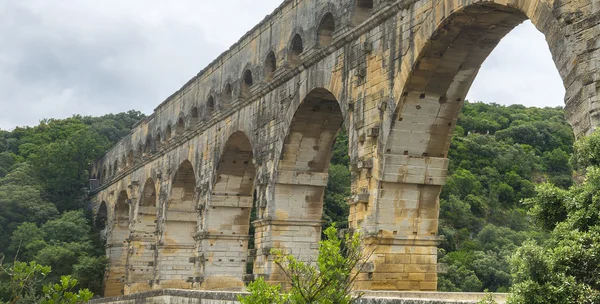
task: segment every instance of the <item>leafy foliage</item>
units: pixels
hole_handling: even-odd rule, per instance
[[[598,194],[600,190],[600,155],[600,132],[597,131],[587,138],[583,138],[577,142],[573,159],[580,169],[585,169],[586,175],[582,184],[575,185],[567,190],[561,189],[551,183],[538,186],[538,195],[527,202],[532,206],[531,212],[538,222],[547,229],[552,229],[551,236],[546,242],[538,242],[530,241],[518,250],[511,260],[514,284],[509,303],[600,303],[600,204],[598,200]]]
[[[321,241],[319,245],[319,253],[316,263],[300,261],[291,255],[285,255],[280,251],[274,250],[275,262],[288,279],[291,285],[290,291],[282,294],[280,285],[271,286],[260,279],[250,284],[248,290],[252,295],[239,299],[243,304],[250,303],[299,303],[346,304],[353,303],[357,299],[351,296],[351,291],[358,272],[364,265],[368,257],[363,254],[358,233],[347,233],[341,240],[338,236],[338,231],[334,225],[325,230],[326,239]]]
[[[93,295],[89,290],[83,289],[76,292],[72,291],[74,290],[78,282],[69,276],[62,276],[58,282],[54,284],[50,283],[39,288],[43,281],[51,272],[51,267],[41,265],[35,262],[26,263],[22,262],[17,262],[11,267],[0,267],[4,274],[9,277],[7,286],[10,291],[10,300],[5,303],[16,304],[36,303],[45,304],[71,304],[84,303],[91,299]],[[0,299],[0,303],[3,303]]]
[[[94,292],[100,292],[106,262],[102,245],[91,225],[90,213],[84,211],[89,207],[85,192],[88,181],[88,169],[93,161],[99,157],[113,144],[130,132],[133,125],[144,116],[140,112],[130,111],[126,113],[111,114],[100,117],[74,116],[67,119],[54,119],[44,120],[34,127],[18,127],[10,132],[0,130],[0,256],[6,256],[8,260],[19,260],[29,263],[28,270],[36,273],[41,282],[31,285],[40,294],[45,285],[49,294],[60,294],[62,298],[45,298],[43,303],[75,303],[64,300],[65,295],[70,295],[72,289],[87,288]],[[0,288],[0,301],[7,301],[12,297],[9,290]],[[8,286],[11,276],[0,274],[0,286]],[[51,265],[52,272],[45,273],[35,265]],[[6,264],[3,268],[10,269],[14,266]]]

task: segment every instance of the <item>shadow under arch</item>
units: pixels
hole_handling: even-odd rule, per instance
[[[105,275],[104,296],[106,297],[123,295],[125,291],[125,270],[127,255],[127,240],[129,236],[129,230],[130,202],[127,192],[123,190],[119,194],[115,204],[111,228],[107,238],[107,245],[106,254],[109,261],[108,269]]]
[[[96,229],[101,230],[105,230],[107,226],[108,218],[108,212],[107,205],[105,201],[102,201],[99,206],[95,216],[94,225]],[[104,241],[106,241],[106,236],[104,236]]]
[[[201,287],[205,289],[219,289],[226,288],[243,289],[246,266],[248,259],[248,247],[250,224],[250,216],[253,205],[254,182],[256,171],[253,162],[253,151],[249,138],[241,131],[237,131],[230,136],[225,144],[216,169],[214,183],[204,218],[204,231],[200,246],[205,249],[204,280]]]
[[[154,269],[156,237],[157,202],[157,195],[156,184],[152,178],[148,178],[144,184],[134,218],[135,220],[130,238],[130,247],[128,259],[128,281],[127,294],[135,293],[150,290],[151,286],[148,282],[154,280]]]
[[[315,88],[307,94],[293,114],[283,145],[275,173],[268,210],[268,220],[259,220],[255,222],[257,241],[257,255],[254,268],[255,274],[267,275],[269,282],[286,282],[285,277],[276,268],[266,255],[261,254],[262,248],[279,248],[302,260],[309,260],[317,255],[318,242],[321,238],[321,232],[324,194],[328,179],[328,170],[336,137],[343,125],[344,117],[336,97],[325,88]]]
[[[159,246],[159,260],[160,262],[158,270],[159,282],[159,288],[170,288],[189,289],[193,288],[193,281],[189,282],[189,278],[194,276],[195,270],[193,262],[188,261],[192,258],[196,256],[196,238],[198,217],[196,209],[196,180],[193,166],[189,160],[185,160],[180,165],[174,176],[171,187],[170,195],[165,208],[164,215],[164,227]]]

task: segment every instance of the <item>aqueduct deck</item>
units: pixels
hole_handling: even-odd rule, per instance
[[[364,290],[437,290],[438,196],[445,181],[450,138],[463,101],[481,65],[503,36],[528,18],[545,36],[567,91],[565,100],[568,119],[578,135],[589,133],[600,123],[597,110],[600,103],[600,0],[287,0],[228,50],[156,108],[154,113],[134,127],[131,133],[92,166],[91,179],[97,181],[91,194],[97,222],[107,228],[107,254],[111,262],[106,274],[105,296],[168,288],[195,289],[238,289],[244,286],[247,261],[253,260],[253,273],[277,282],[281,279],[268,255],[271,248],[280,248],[303,259],[314,256],[321,233],[321,217],[331,149],[337,132],[344,126],[348,132],[352,177],[349,225],[362,231],[366,250],[375,250],[368,268],[360,275],[357,288]],[[255,250],[248,252],[250,216],[253,206],[257,210]]]

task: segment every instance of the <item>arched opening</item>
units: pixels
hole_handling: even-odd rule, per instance
[[[319,47],[325,47],[331,44],[333,32],[335,31],[335,19],[331,13],[327,13],[321,20],[317,32],[317,42]]]
[[[476,237],[490,216],[484,215],[471,222],[469,214],[478,212],[485,215],[494,195],[480,196],[486,186],[481,184],[492,184],[506,177],[504,172],[476,160],[477,151],[469,151],[469,158],[463,162],[471,162],[484,169],[486,178],[480,178],[477,171],[464,169],[462,164],[449,163],[448,157],[453,133],[466,96],[482,64],[503,37],[528,17],[515,7],[491,3],[479,3],[471,5],[449,1],[443,1],[447,11],[453,12],[439,23],[434,16],[427,19],[419,32],[415,33],[415,37],[422,37],[409,52],[412,58],[403,58],[402,66],[410,69],[400,80],[403,86],[383,150],[383,160],[380,164],[382,180],[374,198],[378,210],[401,210],[394,216],[378,217],[376,225],[382,241],[389,245],[379,246],[374,253],[387,260],[387,252],[397,252],[401,247],[393,244],[393,239],[438,240],[429,244],[414,245],[414,251],[437,252],[436,242],[442,242],[438,235],[445,234],[449,240],[461,238],[466,247],[455,246],[451,250],[461,251],[461,256],[467,256],[473,253],[468,247],[475,243],[481,248],[490,248]],[[454,193],[440,197],[444,184],[453,180],[446,177],[448,167],[459,167],[466,185],[471,180],[478,184],[477,194],[469,186],[459,185],[464,193]],[[435,290],[438,281],[435,269],[437,260],[435,255],[431,260],[417,266],[433,269],[424,274],[426,279],[415,279],[409,284],[417,286],[430,284],[429,290]],[[467,211],[459,216],[455,226],[445,226],[441,221],[445,213],[448,219],[459,209]],[[507,261],[494,260],[486,253],[492,250],[485,249],[486,263],[501,265]],[[507,233],[509,223],[498,221],[495,230]],[[478,135],[477,147],[486,147],[485,138],[494,134]],[[461,138],[460,145],[463,153],[471,146],[468,138]],[[511,195],[513,188],[505,182],[500,194]],[[383,281],[358,282],[364,289]],[[367,221],[373,213],[366,213],[353,224],[360,225],[359,221]],[[552,18],[536,16],[543,21],[541,28],[551,23]],[[498,115],[491,120],[497,127],[505,117]],[[524,163],[510,167],[517,168],[511,179],[518,177],[517,170],[528,165]],[[407,254],[396,258],[410,260],[415,256]],[[375,269],[393,265],[382,265],[375,261]],[[501,144],[493,143],[494,150],[500,150]],[[509,281],[508,269],[501,269],[507,274],[504,280]],[[485,287],[493,291],[498,285]],[[475,273],[472,282],[479,281]],[[493,212],[499,214],[504,211],[497,209]],[[494,269],[493,273],[501,273],[500,269]],[[556,41],[557,35],[553,35],[551,40]],[[397,174],[408,171],[414,174]],[[525,217],[513,216],[511,220]],[[468,223],[478,223],[467,228]],[[497,277],[494,284],[502,280]],[[437,28],[428,25],[439,24]],[[465,8],[455,8],[464,4]],[[483,129],[484,134],[490,129]]]
[[[177,123],[176,128],[176,136],[180,136],[184,133],[185,129],[185,122],[183,118],[184,117],[180,117]]]
[[[124,170],[128,169],[127,158],[126,154],[123,154],[121,157],[121,162],[120,160],[121,165],[121,169]]]
[[[213,114],[215,110],[215,100],[213,96],[211,95],[210,95],[207,100],[207,116],[210,118]]]
[[[107,226],[108,216],[107,208],[106,203],[102,201],[97,211],[94,223],[95,228],[101,231],[105,230]],[[103,241],[106,242],[106,231],[104,231]]]
[[[112,178],[113,178],[114,174],[114,172],[112,164],[110,166],[109,164],[108,173],[108,178],[107,178],[108,180]]]
[[[134,163],[135,163],[139,164],[142,160],[142,158],[144,155],[144,145],[140,139],[140,143],[139,143],[135,152]]]
[[[106,276],[106,281],[104,293],[105,297],[124,295],[125,270],[128,244],[127,240],[129,236],[129,199],[126,191],[121,191],[118,196],[114,209],[114,216],[111,230],[108,237],[107,256],[109,260],[108,274]]]
[[[113,167],[114,172],[114,176],[115,175],[120,171],[118,159],[118,157],[117,155],[117,159],[115,159]]]
[[[191,118],[198,118],[198,109],[197,107],[193,107],[191,110]]]
[[[343,124],[344,119],[338,102],[334,95],[326,89],[318,88],[310,92],[304,99],[295,112],[289,112],[286,116],[291,122],[288,132],[283,143],[274,180],[274,196],[270,202],[269,210],[277,210],[277,212],[269,215],[274,223],[283,219],[286,223],[286,230],[294,233],[270,234],[269,222],[258,221],[256,225],[256,231],[261,231],[262,240],[256,240],[260,247],[266,242],[280,246],[285,252],[290,253],[302,260],[309,260],[318,254],[315,246],[321,238],[321,233],[324,205],[324,196],[328,183],[330,164],[332,157],[334,144]],[[342,171],[346,172],[345,181],[346,185],[338,186],[349,188],[349,174],[346,165],[342,164]],[[256,267],[268,267],[263,264],[267,262],[263,259],[262,264],[255,265],[256,271],[262,271]],[[341,208],[345,208],[346,213],[345,197],[341,196]],[[302,239],[294,239],[293,235],[302,235]],[[276,278],[278,273],[270,273],[271,278]],[[339,144],[347,144],[346,140]]]
[[[134,151],[131,149],[130,149],[127,155],[127,166],[128,168],[132,168],[134,163]]]
[[[104,167],[102,171],[101,180],[102,183],[106,182],[108,180],[107,171],[106,167]]]
[[[241,92],[243,98],[248,98],[252,95],[251,94],[250,90],[253,84],[252,72],[250,70],[246,70],[244,73],[243,77],[242,88]]]
[[[238,131],[229,137],[219,161],[216,171],[216,180],[212,190],[210,202],[204,221],[205,230],[211,237],[202,241],[202,247],[206,249],[207,261],[204,268],[205,280],[203,287],[211,289],[217,286],[221,288],[235,288],[244,286],[243,280],[248,260],[248,245],[250,225],[250,215],[253,204],[253,195],[255,168],[252,161],[253,156],[249,138],[242,132]],[[223,252],[222,248],[228,248],[227,252]]]
[[[107,235],[108,215],[108,211],[106,202],[102,201],[99,206],[96,212],[94,219],[94,225],[93,229],[95,237],[98,239],[103,248],[107,242]]]
[[[303,42],[301,36],[297,33],[292,40],[288,57],[289,64],[291,67],[295,67],[299,65],[301,60],[300,56],[304,50],[303,47]]]
[[[143,156],[149,156],[153,151],[152,135],[150,134],[148,134],[145,142],[143,152]]]
[[[157,135],[155,137],[154,144],[155,142],[156,151],[160,150],[160,149],[162,145],[161,137],[160,133],[161,135],[160,129],[157,133]]]
[[[145,291],[151,289],[147,281],[154,279],[154,255],[155,251],[153,248],[156,243],[156,238],[155,234],[156,230],[157,208],[157,194],[155,182],[152,178],[148,178],[144,184],[139,203],[137,207],[137,213],[130,239],[132,243],[129,259],[129,277],[128,282],[130,282],[129,293],[133,293]]]
[[[170,195],[167,204],[165,214],[164,232],[161,239],[159,258],[160,262],[159,271],[161,288],[172,288],[189,289],[194,287],[192,282],[188,282],[188,278],[193,277],[195,272],[195,266],[194,261],[189,259],[195,257],[197,225],[198,215],[196,211],[196,181],[193,168],[191,162],[186,159],[179,167],[173,178]],[[175,275],[171,272],[173,268],[178,269]],[[182,263],[182,256],[186,257]]]
[[[233,92],[231,84],[227,83],[224,88],[223,94],[223,101],[226,103],[231,103],[232,99]]]
[[[168,124],[165,130],[165,141],[169,142],[172,137],[172,129],[170,124]]]
[[[270,51],[265,60],[264,71],[264,76],[265,82],[270,82],[276,69],[276,58],[274,52]]]
[[[373,0],[356,0],[356,7],[354,13],[353,11],[352,21],[353,25],[357,25],[360,24],[366,20],[371,17],[373,10],[374,5]]]

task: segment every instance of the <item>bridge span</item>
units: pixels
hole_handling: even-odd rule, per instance
[[[348,133],[352,177],[349,224],[363,233],[365,250],[374,250],[367,268],[358,276],[358,290],[396,290],[435,291],[437,287],[437,264],[439,193],[446,180],[449,144],[463,101],[483,61],[507,33],[528,18],[544,34],[567,92],[565,98],[567,117],[577,135],[589,133],[600,123],[600,3],[596,0],[288,0],[160,105],[91,167],[91,195],[96,223],[106,228],[108,267],[106,273],[105,297],[168,288],[213,290],[242,289],[249,274],[277,282],[283,279],[270,258],[270,249],[279,248],[304,260],[315,256],[321,234],[324,190],[327,184],[329,162],[336,134],[344,127]],[[253,207],[256,213],[254,236],[249,234]],[[247,250],[252,238],[256,249]]]

